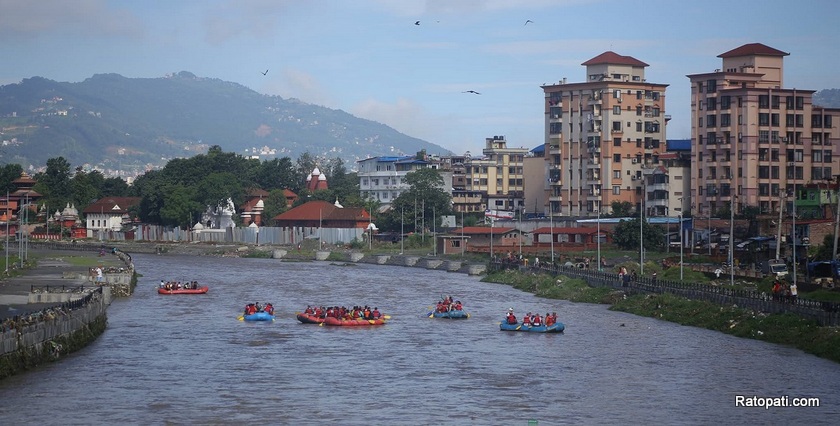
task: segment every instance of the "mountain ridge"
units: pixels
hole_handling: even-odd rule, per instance
[[[144,171],[162,165],[171,158],[187,157],[204,152],[214,144],[227,151],[249,156],[265,151],[261,159],[288,157],[295,159],[306,151],[319,158],[342,158],[349,168],[354,168],[356,160],[374,156],[414,154],[422,149],[430,153],[449,154],[445,148],[401,133],[384,124],[354,116],[344,111],[311,104],[292,98],[261,94],[240,84],[181,71],[158,78],[128,78],[114,73],[96,74],[78,83],[59,82],[36,76],[14,84],[0,86],[0,162],[39,166],[52,157],[63,156],[74,166],[83,165],[104,170]]]

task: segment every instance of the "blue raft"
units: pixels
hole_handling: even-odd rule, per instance
[[[564,331],[565,327],[563,323],[559,322],[547,327],[545,325],[537,327],[528,326],[521,323],[513,324],[509,324],[503,321],[500,325],[500,330],[505,331],[516,331],[540,333],[561,333]]]
[[[453,310],[446,312],[433,312],[428,315],[431,317],[437,318],[454,319],[466,319],[470,317],[468,313],[462,310]]]
[[[241,318],[245,321],[273,321],[275,317],[267,312],[261,311],[250,315],[245,315]]]

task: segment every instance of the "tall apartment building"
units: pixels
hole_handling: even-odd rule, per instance
[[[486,208],[492,210],[519,212],[524,204],[524,159],[528,152],[528,148],[508,148],[505,136],[495,136],[486,139],[486,145],[482,152],[482,157],[472,157],[465,160],[465,194],[472,194],[480,193],[484,194]]]
[[[666,136],[665,126],[669,116],[665,114],[665,92],[667,85],[646,82],[644,73],[648,64],[629,56],[624,56],[608,51],[582,63],[586,68],[586,82],[567,83],[565,79],[556,84],[542,86],[545,97],[545,132],[550,189],[548,196],[548,213],[555,216],[592,216],[610,213],[612,201],[629,202],[640,208],[645,190],[643,176],[651,173],[660,153],[664,152]]]
[[[709,216],[734,204],[736,213],[747,207],[758,207],[762,215],[777,212],[782,203],[793,204],[793,198],[784,196],[793,193],[794,186],[823,182],[840,173],[840,131],[834,124],[840,122],[840,109],[824,108],[811,104],[814,91],[784,87],[783,59],[790,54],[758,43],[744,45],[719,55],[722,60],[721,68],[709,73],[687,75],[691,82],[692,137],[692,211],[698,216]],[[800,199],[807,192],[796,189],[796,199]]]

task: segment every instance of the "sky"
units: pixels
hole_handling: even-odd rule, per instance
[[[694,2],[675,0],[267,0],[0,0],[0,86],[36,76],[64,82],[78,82],[97,74],[114,73],[133,78],[154,78],[181,71],[238,83],[260,93],[298,99],[383,123],[405,134],[432,142],[456,154],[480,153],[488,136],[505,135],[509,147],[536,147],[544,142],[544,100],[541,85],[560,81],[583,82],[587,77],[582,63],[608,50],[647,62],[646,81],[667,85],[665,112],[673,117],[665,129],[668,140],[690,138],[689,74],[711,72],[721,67],[719,54],[754,41],[790,53],[785,59],[784,87],[817,90],[840,87],[840,3],[835,0],[709,0]]]

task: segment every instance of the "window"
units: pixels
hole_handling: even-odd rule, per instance
[[[769,118],[769,113],[759,113],[758,118],[759,116],[759,123],[757,123],[761,126],[769,126],[770,121]]]
[[[821,150],[813,150],[811,154],[812,158],[812,162],[816,163],[818,162],[822,162],[823,160],[823,151]]]
[[[616,132],[620,132],[622,129],[621,122],[619,121],[613,121],[612,124],[612,131]]]
[[[774,162],[778,162],[779,160],[779,150],[777,149],[771,149],[771,153],[770,160]]]
[[[832,163],[832,151],[830,150],[825,150],[824,153],[823,158],[823,162],[826,163]]]
[[[612,187],[612,194],[615,195],[620,195],[620,187],[619,185],[615,185],[613,186]]]
[[[721,124],[720,122],[721,127],[727,127],[731,126],[731,117],[729,113],[724,113],[726,114],[721,114]]]
[[[759,151],[759,161],[768,161],[769,159],[769,149],[765,148],[760,148]]]
[[[832,126],[832,116],[830,115],[825,115],[824,117],[823,124],[824,128],[831,128]]]
[[[636,129],[635,129],[637,132],[641,132],[642,130],[642,122],[636,122]]]
[[[822,126],[822,115],[818,114],[814,114],[816,115],[812,115],[812,120],[811,127],[816,128],[821,128]]]
[[[759,95],[759,108],[769,108],[770,104],[769,103],[769,95]]]
[[[613,145],[616,147],[620,147],[621,145],[621,138],[614,138],[613,141]]]
[[[549,112],[550,118],[554,119],[558,119],[562,117],[563,113],[562,111],[562,107],[554,106],[549,107]]]
[[[636,92],[636,99],[641,100],[643,97],[643,92],[638,90]]]
[[[706,118],[706,123],[707,127],[716,127],[716,116],[714,115],[707,115]]]
[[[637,116],[641,116],[642,114],[642,108],[641,106],[637,106],[636,109],[636,114]]]
[[[560,134],[562,131],[562,123],[550,123],[549,126],[549,133],[552,134]]]
[[[621,172],[620,170],[617,170],[613,171],[613,178],[616,179],[620,179],[621,177]]]
[[[613,161],[616,163],[620,163],[621,161],[621,155],[619,154],[614,154],[613,157]]]
[[[770,169],[771,175],[771,179],[779,179],[780,177],[779,170],[779,166],[771,166]]]
[[[616,115],[620,115],[621,113],[621,107],[619,106],[614,106],[613,109],[613,114]]]
[[[727,95],[728,96],[721,96],[720,99],[720,109],[723,110],[729,110],[730,108],[731,101],[731,97]]]
[[[779,109],[780,101],[780,96],[778,95],[773,95],[771,98],[771,108],[774,109]]]
[[[707,91],[708,93],[712,93],[716,92],[716,80],[712,79],[708,80],[707,79],[706,87],[707,85]]]
[[[769,179],[770,175],[769,168],[769,166],[759,166],[758,172],[759,176],[758,175],[759,179]]]
[[[760,130],[759,133],[759,137],[758,142],[761,144],[765,144],[769,143],[770,137],[770,132],[766,130]]]
[[[717,98],[713,97],[709,97],[711,98],[707,98],[706,102],[707,110],[712,111],[717,109]]]

